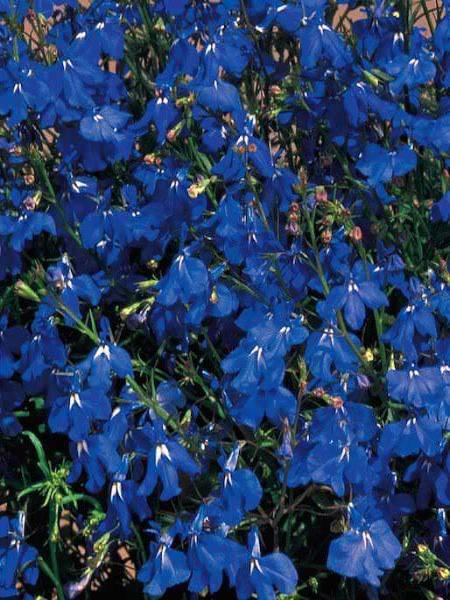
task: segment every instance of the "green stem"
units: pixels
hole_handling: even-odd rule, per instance
[[[73,502],[83,501],[88,503],[92,505],[97,511],[103,512],[103,508],[100,502],[99,502],[94,498],[82,493],[76,493],[68,496],[64,496],[61,501],[61,505]]]
[[[61,582],[58,563],[58,549],[59,527],[58,528],[59,511],[57,506],[54,505],[50,507],[49,543],[50,561],[53,574],[58,581]],[[63,585],[60,583],[61,589]]]
[[[63,588],[61,583],[55,575],[50,567],[40,555],[38,558],[38,565],[42,572],[51,580],[54,585],[56,589],[58,600],[65,600],[65,596]]]
[[[387,359],[386,348],[382,339],[383,330],[382,323],[382,317],[380,311],[377,309],[373,309],[375,323],[377,334],[381,359],[382,367],[384,374],[387,370]]]

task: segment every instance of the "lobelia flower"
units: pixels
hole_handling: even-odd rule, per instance
[[[77,367],[87,378],[88,383],[92,386],[101,386],[107,389],[111,388],[111,372],[122,378],[133,375],[133,370],[130,357],[128,352],[109,339],[111,339],[109,320],[102,316],[100,324],[100,343],[98,347],[90,352],[89,354]]]
[[[159,293],[157,297],[157,302],[165,306],[171,306],[179,300],[184,304],[191,302],[196,299],[196,297],[207,293],[209,288],[208,272],[203,262],[199,259],[181,253],[175,260],[172,265],[169,272],[159,284]]]
[[[54,317],[50,317],[45,313],[40,315],[38,311],[32,324],[31,329],[32,336],[25,341],[21,347],[21,356],[18,363],[18,369],[25,384],[26,389],[30,391],[34,390],[36,391],[42,388],[45,378],[54,367],[63,368],[67,362],[67,356],[66,349],[59,336]]]
[[[167,133],[181,118],[181,111],[178,109],[167,91],[161,89],[156,91],[156,97],[148,103],[144,115],[133,125],[133,129],[140,135],[145,132],[149,123],[153,123],[157,130],[157,142],[161,144],[166,138]]]
[[[81,372],[75,369],[68,371],[62,379],[61,392],[65,394],[53,399],[48,421],[50,429],[54,432],[66,433],[73,441],[85,439],[91,431],[91,425],[96,421],[107,421],[111,415],[111,404],[103,386],[89,387],[84,389]]]
[[[104,106],[96,106],[85,116],[80,121],[79,130],[75,131],[69,126],[61,127],[61,135],[58,141],[58,147],[63,154],[75,151],[80,158],[85,169],[89,172],[96,172],[104,169],[110,164],[120,160],[125,160],[129,158],[131,153],[135,135],[132,129],[128,124],[131,115],[112,106]]]
[[[53,297],[48,295],[45,300],[51,306],[58,308],[58,304],[62,302],[63,312],[66,306],[68,310],[64,315],[65,322],[69,325],[73,323],[72,315],[81,320],[80,300],[84,300],[92,306],[97,306],[99,303],[103,294],[108,290],[108,285],[104,273],[100,271],[91,277],[86,274],[75,276],[72,271],[67,256],[63,256],[62,260],[53,267],[50,267],[47,272],[47,280],[55,292],[59,294],[57,300]]]
[[[57,39],[58,59],[46,72],[48,85],[54,99],[56,113],[60,113],[63,119],[69,121],[76,118],[77,120],[81,117],[83,109],[95,106],[94,96],[97,88],[105,84],[105,74],[98,66],[99,52],[93,50],[90,37],[77,35],[71,44],[66,44],[62,39]]]
[[[85,438],[70,443],[70,451],[73,461],[67,480],[69,484],[78,481],[84,470],[87,475],[86,489],[91,493],[97,493],[104,487],[107,477],[119,472],[122,466],[122,460],[117,449],[123,439],[128,426],[126,416],[120,408],[115,408],[109,420],[103,424],[101,433],[91,434]]]
[[[411,90],[434,79],[436,72],[436,68],[434,63],[432,54],[421,46],[421,40],[417,30],[415,30],[411,41],[412,48],[409,53],[400,53],[391,61],[387,65],[387,72],[395,79],[389,83],[390,90],[395,94],[400,94],[406,86]]]
[[[156,390],[156,399],[160,406],[170,413],[175,414],[177,410],[185,405],[186,400],[182,391],[174,380],[167,380],[169,381],[164,381],[159,384]],[[150,413],[152,420],[157,418],[150,408]]]
[[[223,471],[220,477],[220,502],[224,512],[224,520],[230,525],[237,525],[248,511],[255,509],[260,503],[262,496],[262,488],[257,478],[252,471],[246,468],[238,469],[237,467],[240,451],[240,447],[237,445],[228,457],[222,456],[218,461]]]
[[[19,512],[17,516],[13,517],[5,516],[0,517],[0,563],[1,567],[0,574],[0,596],[12,598],[20,596],[27,600],[31,600],[32,596],[26,592],[27,586],[34,586],[37,582],[39,574],[39,570],[37,564],[38,553],[36,549],[25,542],[25,513]],[[18,585],[19,583],[26,588],[21,587],[21,592],[19,592]]]
[[[247,553],[236,575],[236,593],[238,600],[248,600],[254,593],[262,600],[275,600],[275,589],[283,594],[292,594],[296,587],[298,579],[297,573],[291,561],[286,555],[276,552],[261,557],[259,534],[257,528],[253,527],[250,531],[248,537]]]
[[[124,540],[132,534],[131,526],[132,518],[133,513],[140,521],[150,518],[151,512],[145,498],[138,494],[138,487],[135,481],[127,478],[127,473],[129,465],[129,456],[123,455],[120,469],[112,475],[112,482],[110,488],[108,506],[106,516],[98,528],[97,535],[100,536],[104,533],[112,532]]]
[[[204,52],[205,69],[210,73],[216,73],[221,66],[225,71],[239,78],[252,56],[252,44],[246,32],[235,26],[224,29],[219,29],[217,34],[212,36]]]
[[[390,182],[393,177],[401,176],[411,171],[416,167],[417,159],[415,152],[407,146],[401,146],[397,149],[390,152],[377,144],[369,143],[364,149],[362,154],[358,161],[356,166],[361,173],[367,177],[368,184],[376,189],[384,183]]]
[[[399,370],[393,369],[388,371],[386,377],[389,395],[394,399],[400,401],[418,408],[422,407],[427,408],[431,407],[438,402],[442,393],[443,386],[443,382],[440,371],[438,367],[428,367],[418,368],[415,363],[410,363],[406,369]]]
[[[437,497],[440,503],[445,505],[450,503],[449,486],[449,478],[447,472],[447,468],[443,468],[443,457],[441,453],[431,457],[425,455],[421,455],[411,464],[407,468],[402,479],[406,483],[418,482],[416,496],[415,495],[417,510],[422,510],[427,508],[433,498]]]
[[[416,505],[411,494],[398,492],[399,484],[399,478],[397,473],[389,468],[388,459],[381,457],[370,463],[370,477],[365,481],[365,486],[366,493],[370,493],[376,501],[376,506],[382,513],[385,520],[391,525],[401,519],[401,517],[414,513],[416,509]]]
[[[440,424],[432,418],[425,416],[414,416],[394,423],[389,423],[384,426],[378,446],[378,452],[382,455],[387,457],[396,456],[405,457],[418,455],[421,451],[428,456],[432,456],[436,455],[441,451],[442,441],[442,428]]]
[[[47,86],[36,73],[36,68],[39,69],[39,64],[29,61],[22,60],[22,65],[13,60],[9,60],[7,64],[0,69],[0,114],[7,117],[8,124],[12,127],[27,119],[29,109],[33,109],[39,112],[44,109],[48,101],[49,93],[49,89]]]
[[[305,359],[313,375],[323,382],[330,382],[334,380],[333,369],[342,372],[352,372],[357,370],[358,361],[352,349],[333,321],[323,323],[319,330],[310,334],[306,342]],[[350,338],[355,346],[359,347],[360,343],[357,337],[350,333]]]
[[[214,112],[229,112],[242,111],[241,99],[235,86],[226,82],[218,76],[211,74],[191,83],[191,87],[197,96],[197,101],[201,106]]]
[[[388,524],[383,518],[379,510],[375,509],[370,498],[363,498],[354,503],[350,503],[348,507],[349,530],[331,543],[328,554],[327,567],[340,574],[349,577],[356,577],[360,582],[379,587],[380,579],[386,569],[392,569],[400,555],[402,548]]]
[[[211,594],[218,592],[222,586],[224,571],[228,572],[231,563],[239,561],[243,553],[243,548],[235,542],[226,538],[219,529],[216,533],[211,529],[205,508],[202,506],[189,524],[182,527],[182,537],[188,541],[188,547],[186,553],[188,566],[191,572],[188,588],[190,592],[200,593],[207,588]]]
[[[388,301],[385,295],[379,288],[377,284],[368,279],[362,262],[358,261],[353,267],[346,277],[345,283],[332,288],[325,302],[327,306],[329,306],[335,310],[343,309],[344,317],[349,326],[353,329],[358,330],[363,326],[366,316],[366,308],[377,309],[388,305]]]
[[[428,296],[422,284],[416,278],[412,278],[408,283],[408,287],[402,289],[409,301],[406,307],[402,308],[398,314],[397,318],[392,327],[383,334],[383,340],[391,344],[393,348],[402,352],[412,361],[417,361],[418,355],[416,347],[416,341],[425,339],[437,337],[437,333],[436,322]]]
[[[138,580],[144,584],[144,592],[152,596],[162,596],[168,588],[173,587],[188,580],[191,574],[185,553],[172,549],[173,538],[167,533],[162,533],[155,542],[150,542],[150,558],[143,564],[138,573]]]
[[[44,232],[54,236],[56,235],[56,230],[53,218],[48,214],[35,210],[29,210],[23,207],[18,218],[6,215],[0,215],[0,235],[8,238],[8,243],[11,249],[17,252],[22,252],[29,241]]]
[[[344,496],[347,484],[351,484],[355,485],[363,482],[367,472],[368,466],[368,459],[366,450],[360,445],[351,433],[347,433],[326,443],[322,442],[317,443],[311,450],[308,455],[306,462],[308,470],[312,480],[316,482],[330,485],[338,496]]]
[[[22,431],[22,426],[18,419],[14,413],[21,407],[25,399],[25,395],[24,390],[21,384],[15,381],[0,378],[0,429],[4,436],[14,436],[18,434]]]
[[[298,29],[297,35],[300,40],[301,51],[300,58],[302,66],[306,69],[311,69],[315,67],[321,59],[325,59],[329,61],[333,67],[338,69],[343,67],[351,62],[351,55],[341,36],[328,25],[319,17],[314,18],[314,13],[310,19],[303,19],[301,22],[303,26]]]
[[[324,443],[341,437],[350,434],[357,440],[361,442],[368,442],[377,434],[377,427],[373,409],[370,407],[346,400],[338,396],[331,398],[331,406],[327,407],[320,407],[314,411],[313,419],[309,429],[309,439],[314,442],[319,442]]]
[[[192,477],[200,472],[198,465],[191,457],[186,449],[175,439],[169,438],[161,421],[157,420],[153,425],[147,424],[135,431],[133,438],[135,451],[147,457],[147,467],[145,476],[140,484],[138,494],[149,496],[154,490],[158,481],[162,482],[162,490],[160,496],[161,501],[167,501],[181,493],[181,489],[179,485],[179,471]]]
[[[8,314],[6,313],[0,315],[0,378],[9,379],[14,373],[17,366],[17,362],[14,356],[20,354],[20,348],[29,338],[29,334],[23,327],[17,326],[8,327]]]
[[[289,422],[293,423],[295,419],[297,403],[295,396],[286,388],[281,386],[266,389],[255,389],[246,393],[239,393],[235,390],[231,388],[227,388],[224,392],[224,399],[229,407],[230,413],[239,423],[255,429],[259,426],[265,416],[276,426],[280,427],[285,417]]]

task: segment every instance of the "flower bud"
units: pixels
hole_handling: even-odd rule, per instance
[[[324,203],[328,201],[328,196],[326,188],[323,186],[316,186],[314,193],[316,202],[320,203]]]
[[[27,284],[22,280],[18,280],[14,287],[16,294],[20,297],[36,302],[40,302],[40,298],[36,292]]]
[[[356,227],[353,227],[349,234],[350,239],[355,242],[359,242],[362,240],[363,236],[362,229],[358,226],[354,226]]]
[[[331,242],[332,238],[332,231],[329,229],[325,229],[327,230],[322,231],[321,235],[321,239],[324,244],[328,244]]]

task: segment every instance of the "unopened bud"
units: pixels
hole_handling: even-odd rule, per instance
[[[328,201],[328,196],[326,188],[323,186],[316,186],[314,193],[315,195],[315,200],[319,203],[324,203]]]
[[[28,173],[24,174],[24,177],[23,177],[25,185],[30,186],[34,184],[35,182],[35,176],[33,172]]]
[[[362,240],[363,236],[361,228],[358,226],[354,226],[356,227],[353,227],[349,234],[350,239],[355,242],[359,242]]]
[[[35,195],[29,196],[27,196],[23,202],[23,205],[26,210],[33,211],[37,208],[42,197],[42,193],[39,191],[34,194]]]
[[[332,405],[334,409],[339,410],[343,407],[344,403],[344,400],[339,396],[334,396],[330,398],[331,405]]]
[[[427,553],[429,550],[427,545],[419,543],[417,546],[417,551],[419,555],[423,555]]]
[[[450,569],[445,567],[438,567],[436,571],[437,574],[439,579],[444,580],[446,580],[450,578]]]
[[[292,215],[297,218],[289,218],[287,223],[285,227],[286,232],[291,235],[297,236],[301,234],[301,230],[298,221],[298,217],[296,215]]]
[[[172,142],[174,142],[178,136],[179,131],[178,131],[174,128],[167,132],[166,137],[167,141]]]
[[[16,294],[21,297],[35,302],[40,302],[40,298],[32,288],[22,280],[18,280],[14,287]]]
[[[321,234],[321,239],[324,244],[328,244],[331,242],[332,238],[332,231],[328,229],[325,229]]]
[[[371,362],[374,360],[374,356],[373,351],[369,348],[367,349],[366,349],[363,355],[364,360],[367,362]]]

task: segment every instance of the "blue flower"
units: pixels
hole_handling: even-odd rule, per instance
[[[168,274],[159,284],[160,291],[157,298],[158,303],[167,306],[173,306],[178,300],[185,304],[193,301],[200,295],[205,295],[208,291],[209,285],[208,272],[203,262],[199,259],[193,257],[180,254],[173,263]]]
[[[370,501],[364,499],[354,505],[350,504],[348,508],[349,530],[340,537],[332,542],[330,546],[327,563],[328,568],[344,576],[357,578],[360,582],[372,585],[376,587],[380,587],[380,578],[386,569],[392,569],[401,552],[402,548],[389,526],[378,511],[371,506]]]
[[[98,347],[90,352],[88,356],[83,361],[77,365],[77,368],[88,377],[87,381],[92,386],[102,386],[108,389],[111,385],[111,372],[122,378],[133,375],[133,370],[130,356],[126,350],[109,340],[111,336],[110,328],[108,320],[102,316],[100,337],[101,341]]]
[[[138,573],[138,580],[144,584],[144,592],[152,596],[162,596],[168,588],[175,586],[188,580],[191,574],[186,555],[182,552],[171,548],[173,539],[168,533],[162,533],[159,537],[158,541],[150,543],[150,557],[148,561],[144,563]]]
[[[122,456],[121,468],[113,476],[108,499],[109,499],[107,512],[105,518],[101,523],[97,531],[97,536],[105,532],[113,532],[120,537],[125,539],[131,535],[131,526],[132,514],[135,514],[140,521],[149,518],[151,513],[147,503],[146,499],[137,493],[137,484],[134,480],[127,479],[127,473],[129,461],[128,456]]]
[[[0,69],[0,114],[8,117],[8,123],[11,127],[27,119],[29,109],[40,111],[46,106],[49,96],[49,89],[45,83],[36,73],[35,69],[40,67],[37,63],[31,63],[25,61],[21,64],[15,61],[10,60],[5,67]]]
[[[9,379],[16,370],[17,362],[13,354],[20,354],[20,348],[28,339],[28,332],[23,328],[18,326],[8,327],[8,314],[0,315],[0,378]]]
[[[450,192],[447,192],[440,200],[433,205],[432,210],[431,217],[432,221],[442,221],[446,222],[450,220]]]
[[[403,457],[407,456],[418,455],[421,451],[428,456],[432,456],[437,454],[441,451],[442,435],[442,429],[439,423],[428,417],[422,416],[406,419],[393,423],[389,423],[384,426],[378,448],[378,452],[388,457],[393,456],[399,456]]]
[[[138,451],[147,457],[147,468],[145,476],[139,487],[139,494],[147,496],[151,494],[155,488],[159,479],[162,484],[162,491],[160,495],[161,500],[167,501],[181,493],[178,472],[180,471],[191,476],[197,475],[200,470],[197,464],[191,457],[186,449],[177,441],[168,437],[161,422],[157,420],[154,425],[147,424],[136,431],[133,437]]]
[[[436,404],[442,391],[443,383],[439,368],[435,367],[428,367],[418,368],[415,363],[410,363],[406,369],[399,370],[393,369],[388,371],[386,377],[389,395],[394,399],[400,401],[418,408],[425,407],[431,407]]]
[[[119,472],[122,466],[122,460],[117,449],[123,438],[127,425],[123,412],[117,409],[112,413],[110,421],[103,426],[103,433],[91,435],[71,443],[70,450],[73,462],[68,478],[69,484],[79,480],[84,470],[88,477],[85,488],[92,493],[97,493],[104,487],[107,477]]]
[[[223,582],[223,573],[228,570],[230,564],[234,560],[233,555],[242,553],[242,548],[235,542],[226,538],[221,531],[214,532],[209,529],[205,507],[201,507],[190,523],[184,527],[184,538],[188,541],[187,558],[187,563],[191,572],[188,589],[192,592],[200,593],[207,588],[213,594],[219,591]]]
[[[354,266],[347,276],[344,284],[333,287],[330,292],[326,300],[327,305],[336,310],[343,309],[345,319],[351,328],[357,330],[363,326],[366,315],[366,308],[376,309],[388,305],[388,301],[385,295],[374,282],[369,280],[365,274],[363,264],[359,261]]]
[[[90,432],[92,424],[96,421],[107,421],[111,414],[111,405],[110,400],[106,394],[104,387],[100,386],[83,389],[82,379],[79,370],[69,371],[62,378],[62,391],[64,395],[56,397],[52,402],[49,418],[49,427],[54,432],[66,433],[71,439],[76,441],[85,439]]]
[[[260,503],[262,496],[262,488],[257,478],[249,468],[237,469],[237,463],[239,458],[240,448],[238,445],[227,458],[223,457],[219,461],[223,472],[220,478],[220,499],[224,514],[224,520],[231,525],[235,525],[239,523],[247,512],[256,508]]]
[[[252,528],[248,537],[248,549],[247,556],[242,561],[242,565],[239,569],[236,576],[236,592],[238,600],[247,600],[254,594],[264,600],[271,600],[275,598],[275,589],[283,594],[292,594],[296,587],[298,579],[297,573],[291,561],[286,555],[277,552],[261,557],[259,534],[257,528]]]
[[[25,542],[25,513],[21,512],[15,517],[4,516],[0,517],[0,563],[1,567],[0,574],[0,597],[18,597],[18,585],[33,586],[37,583],[39,572],[37,564],[38,553],[36,549]]]
[[[365,148],[356,166],[361,173],[366,176],[369,184],[375,187],[380,184],[389,182],[395,176],[402,176],[416,167],[417,159],[415,152],[407,146],[401,146],[398,150],[394,150],[390,152],[377,144],[369,143]]]
[[[31,210],[24,208],[21,212],[20,216],[16,219],[6,215],[0,215],[0,235],[8,236],[11,249],[17,252],[21,252],[30,240],[44,232],[54,236],[56,235],[56,230],[53,218],[48,214],[39,211]]]

